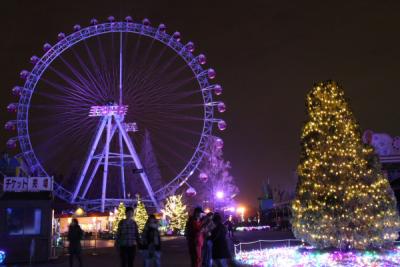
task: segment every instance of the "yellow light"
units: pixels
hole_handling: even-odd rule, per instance
[[[79,207],[79,208],[76,209],[75,214],[77,216],[81,216],[85,214],[83,213],[85,213],[83,209]]]

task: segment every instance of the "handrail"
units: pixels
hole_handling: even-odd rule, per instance
[[[260,251],[262,249],[261,244],[264,243],[268,243],[283,242],[287,242],[288,246],[291,246],[291,243],[298,242],[302,242],[301,240],[297,239],[277,239],[275,240],[260,240],[248,242],[241,242],[237,244],[234,244],[234,249],[235,255],[242,252],[242,245],[250,245],[259,243],[259,247]]]

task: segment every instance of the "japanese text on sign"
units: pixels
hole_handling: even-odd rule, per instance
[[[5,192],[31,192],[48,191],[52,191],[53,187],[53,182],[51,177],[28,177],[30,178],[24,177],[5,177],[4,179],[4,183],[3,188]]]

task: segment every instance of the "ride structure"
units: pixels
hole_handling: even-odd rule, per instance
[[[196,170],[206,150],[207,140],[211,136],[214,123],[221,131],[227,127],[225,121],[214,117],[216,111],[225,112],[225,103],[212,99],[222,93],[222,86],[210,82],[217,76],[213,69],[203,69],[207,58],[202,54],[194,55],[194,45],[191,41],[183,45],[179,31],[169,35],[164,24],[153,27],[148,19],[135,23],[129,15],[122,21],[117,21],[111,15],[106,23],[100,23],[93,18],[89,27],[74,26],[74,32],[68,35],[59,32],[58,41],[54,46],[47,43],[43,46],[45,52],[42,57],[32,56],[33,69],[29,71],[24,70],[19,74],[25,81],[24,85],[14,87],[12,92],[20,101],[8,105],[8,111],[17,113],[17,119],[6,123],[5,128],[10,131],[17,130],[18,136],[8,139],[7,146],[13,148],[20,147],[20,154],[29,176],[48,177],[55,174],[54,192],[57,197],[90,210],[107,210],[123,202],[128,205],[136,201],[130,196],[140,192],[143,196],[143,201],[159,210],[161,201],[186,184],[188,196],[197,193],[188,180]],[[158,160],[163,180],[162,186],[155,188],[138,152],[142,149],[140,143],[144,130],[149,131],[154,141],[155,155]],[[79,165],[79,171],[70,170]]]

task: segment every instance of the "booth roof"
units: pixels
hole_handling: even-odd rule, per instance
[[[3,200],[52,200],[53,198],[52,193],[50,192],[4,192],[0,199]]]
[[[107,212],[87,212],[89,213],[84,213],[84,215],[80,216],[78,216],[72,213],[73,214],[57,214],[56,213],[55,218],[67,218],[74,217],[78,218],[87,217],[108,217],[109,215],[109,213]]]

